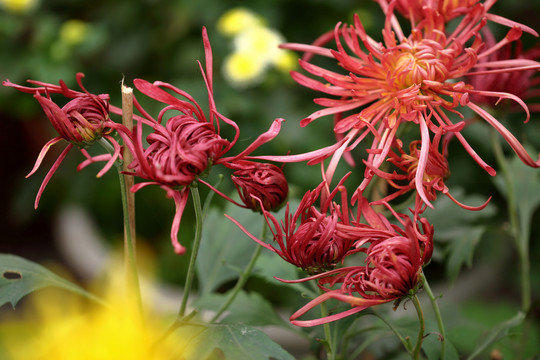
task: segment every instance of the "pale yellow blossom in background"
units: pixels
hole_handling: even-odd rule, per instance
[[[218,31],[228,36],[232,36],[236,35],[245,30],[251,28],[255,26],[262,26],[264,22],[263,19],[251,11],[245,8],[241,7],[237,7],[230,10],[223,14],[218,21],[217,24]]]
[[[0,7],[9,12],[16,13],[24,13],[33,10],[39,4],[39,0],[0,0]]]
[[[287,50],[280,49],[278,56],[275,59],[273,63],[276,68],[281,71],[287,73],[292,70],[295,69],[298,63],[298,56],[294,52]]]
[[[89,24],[83,21],[75,19],[66,21],[62,24],[59,30],[59,38],[61,42],[69,46],[77,45],[83,42],[87,37],[91,27]]]
[[[233,41],[233,45],[236,52],[240,52],[251,53],[254,57],[254,61],[259,61],[267,63],[273,63],[276,58],[278,57],[280,52],[279,45],[284,42],[284,38],[278,32],[266,27],[257,26],[245,30],[236,36]]]
[[[274,67],[283,72],[288,72],[296,66],[297,59],[294,53],[280,49],[279,45],[285,42],[284,37],[277,31],[264,25],[263,19],[246,8],[241,7],[228,10],[218,21],[218,28],[223,34],[233,37],[232,42],[233,51],[225,60],[223,66],[223,72],[226,79],[233,87],[243,88],[255,85],[263,81],[268,68]]]
[[[227,80],[232,84],[238,87],[245,87],[257,82],[261,79],[266,69],[267,64],[265,62],[254,60],[251,52],[233,52],[224,60],[223,67],[223,72]]]

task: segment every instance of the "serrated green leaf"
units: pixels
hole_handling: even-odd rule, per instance
[[[255,267],[255,275],[273,285],[283,286],[296,288],[300,290],[304,286],[301,284],[292,284],[282,282],[274,278],[278,278],[286,280],[290,280],[299,278],[299,272],[297,267],[287,262],[273,252],[264,249],[260,256]]]
[[[9,254],[0,254],[0,306],[9,302],[14,308],[22,297],[32,292],[42,288],[52,286],[62,288],[74,292],[92,300],[103,303],[103,301],[77,285],[55,274],[41,265],[21,257]]]
[[[519,217],[520,227],[521,231],[526,235],[522,237],[522,247],[526,249],[529,239],[529,234],[533,213],[540,205],[540,188],[539,173],[538,169],[532,168],[523,164],[517,156],[506,162],[508,173],[511,174],[511,183],[512,189],[515,199],[516,207]],[[493,180],[495,184],[504,196],[508,197],[508,191],[505,179],[504,174],[500,173]],[[529,150],[531,153],[535,151]]]
[[[442,349],[441,346],[441,340],[439,337],[438,333],[432,333],[424,338],[422,345],[422,349],[426,355],[429,360],[437,360],[441,358]],[[445,338],[445,352],[444,360],[459,360],[459,355],[455,347],[452,343],[449,338]]]
[[[261,331],[254,328],[242,325],[231,325],[216,324],[209,325],[207,329],[200,334],[190,345],[193,355],[192,359],[203,360],[207,360],[218,349],[223,353],[223,359],[230,360],[275,360],[294,360],[294,357],[287,352],[278,344],[273,341],[265,334]]]
[[[434,203],[434,209],[426,209],[425,216],[435,228],[435,237],[439,240],[452,241],[455,237],[459,236],[468,231],[467,227],[472,224],[488,217],[494,214],[496,209],[494,205],[490,203],[482,211],[470,211],[462,208],[449,199],[448,196],[440,195]],[[488,199],[475,195],[465,195],[461,188],[452,188],[451,191],[452,196],[462,203],[467,205],[474,206],[480,205]]]
[[[515,316],[508,320],[501,323],[493,328],[484,336],[482,338],[471,355],[466,360],[472,360],[481,353],[489,346],[504,337],[508,335],[509,331],[513,328],[521,324],[525,318],[524,313],[518,312]]]
[[[471,267],[475,248],[485,231],[485,227],[467,227],[467,231],[449,242],[447,248],[447,259],[446,268],[449,279],[452,283],[456,279],[461,269],[464,265]]]
[[[207,294],[218,288],[222,284],[238,277],[239,272],[246,267],[253,252],[258,245],[243,233],[241,229],[223,215],[224,212],[239,221],[250,231],[257,235],[261,232],[263,219],[262,215],[238,207],[231,204],[224,211],[214,209],[210,210],[204,223],[201,242],[197,264],[197,273],[202,294]]]
[[[273,308],[271,304],[258,293],[254,292],[248,293],[240,291],[229,308],[227,313],[220,322],[233,323],[241,323],[253,326],[266,326],[270,325],[283,326],[288,326],[287,322],[280,318]],[[229,294],[210,294],[202,297],[196,301],[195,306],[210,310],[217,311],[226,300]]]
[[[211,209],[204,224],[200,249],[197,264],[197,271],[202,294],[209,294],[222,284],[238,277],[240,271],[245,269],[257,244],[251,239],[235,224],[224,216],[224,213],[235,219],[247,229],[253,236],[260,236],[263,226],[267,226],[262,214],[243,209],[229,203],[224,210]],[[280,283],[272,277],[292,278],[288,275],[295,275],[295,267],[282,260],[278,255],[264,249],[255,267],[255,272],[275,283]],[[274,215],[277,219],[283,219],[285,209],[283,208]],[[291,210],[298,206],[299,201],[290,201]],[[263,262],[263,267],[258,263]]]

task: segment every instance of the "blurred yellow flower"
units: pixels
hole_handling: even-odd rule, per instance
[[[237,51],[232,53],[224,60],[223,71],[226,78],[233,86],[244,87],[252,84],[260,79],[265,72],[267,64],[253,56],[252,52],[241,52]]]
[[[280,71],[287,72],[293,69],[296,63],[296,56],[291,52],[280,49],[279,45],[286,41],[279,32],[264,25],[261,17],[244,8],[235,8],[225,13],[218,21],[218,27],[223,34],[233,36],[233,52],[225,59],[223,67],[224,77],[235,87],[246,87],[259,83],[264,79],[264,75],[269,67],[274,66]]]
[[[35,8],[38,4],[40,0],[0,0],[0,6],[7,11],[14,13],[24,13],[29,11]]]
[[[82,43],[86,39],[88,34],[90,30],[90,25],[83,21],[74,19],[64,22],[61,26],[59,32],[59,37],[61,42],[67,45],[71,46],[76,45]]]
[[[225,35],[230,36],[236,35],[245,30],[255,26],[263,26],[263,19],[247,9],[242,7],[238,7],[230,10],[225,13],[218,19],[217,26],[218,30]]]
[[[89,304],[82,299],[65,291],[52,289],[42,290],[30,296],[31,302],[26,304],[22,312],[18,308],[14,313],[15,319],[4,321],[0,325],[0,352],[10,360],[71,360],[75,359],[96,360],[116,360],[120,359],[141,360],[161,360],[187,358],[187,342],[173,333],[155,346],[157,340],[164,332],[169,323],[154,314],[141,319],[141,310],[136,296],[125,295],[122,290],[124,286],[120,279],[115,279],[108,284],[105,299],[108,306],[103,305]],[[123,274],[122,268],[110,273]]]
[[[280,49],[280,51],[273,63],[277,69],[284,72],[288,72],[296,67],[298,63],[298,59],[297,55],[293,52],[288,50],[284,50]]]
[[[268,63],[272,63],[279,54],[279,45],[284,42],[283,37],[278,32],[266,27],[257,26],[245,30],[238,34],[234,39],[234,47],[237,52],[249,52],[253,54],[254,60]]]

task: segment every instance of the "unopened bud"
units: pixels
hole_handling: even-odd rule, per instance
[[[282,170],[278,167],[272,164],[247,161],[238,161],[230,166],[236,170],[231,177],[237,189],[243,203],[249,208],[255,211],[261,211],[261,203],[256,199],[260,199],[265,210],[270,211],[279,209],[287,197],[288,193],[288,184]]]

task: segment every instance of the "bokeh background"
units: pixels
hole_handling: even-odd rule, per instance
[[[282,154],[307,152],[333,143],[331,118],[320,120],[302,129],[298,121],[319,108],[311,101],[317,94],[296,84],[282,68],[270,67],[256,81],[240,85],[230,81],[224,69],[225,60],[233,52],[233,38],[219,30],[218,21],[228,10],[242,6],[264,19],[265,25],[290,42],[310,43],[321,34],[333,28],[338,21],[351,22],[354,12],[359,14],[369,34],[379,39],[383,16],[377,4],[371,1],[333,0],[255,0],[251,1],[215,0],[136,1],[0,0],[0,78],[21,84],[29,78],[56,84],[61,78],[71,87],[76,87],[75,73],[85,72],[84,86],[92,93],[110,93],[112,104],[120,106],[120,82],[130,85],[134,78],[166,81],[189,92],[206,108],[206,91],[196,60],[205,60],[200,32],[203,26],[207,27],[214,54],[214,79],[215,99],[220,112],[237,122],[241,129],[241,136],[235,151],[239,151],[270,126],[273,118],[286,118],[282,132],[275,140],[258,150],[257,154]],[[101,238],[112,247],[119,246],[122,239],[121,205],[116,174],[112,171],[99,179],[95,178],[99,164],[77,173],[76,166],[84,158],[76,151],[71,152],[54,176],[43,195],[38,210],[33,209],[34,198],[43,178],[63,147],[60,143],[50,151],[38,172],[25,180],[41,148],[55,134],[37,102],[31,96],[0,86],[0,252],[14,253],[39,262],[58,262],[67,267],[76,279],[85,279],[59,249],[55,239],[66,209],[82,208],[98,229]],[[494,304],[492,309],[503,318],[519,303],[519,277],[516,254],[511,242],[501,231],[507,224],[505,198],[491,178],[481,170],[459,145],[452,144],[450,161],[452,174],[447,183],[465,202],[469,199],[478,204],[493,194],[491,209],[483,215],[434,216],[442,228],[460,226],[450,222],[449,218],[460,222],[477,221],[490,228],[471,243],[463,245],[461,257],[463,268],[460,274],[455,273],[450,287],[457,294],[471,300],[472,316],[491,318],[479,304]],[[174,254],[169,241],[170,226],[174,212],[174,205],[159,188],[148,187],[136,194],[138,244],[155,259],[156,273],[161,282],[178,285],[182,283],[187,260]],[[524,2],[500,0],[492,11],[539,30],[540,1]],[[291,199],[297,199],[320,183],[320,168],[303,164],[292,164],[283,166],[291,186]],[[533,114],[530,123],[523,125],[524,115],[509,116],[505,123],[516,135],[538,152],[540,148],[540,114]],[[448,262],[453,253],[446,249],[450,237],[439,239],[435,258],[426,270],[433,281],[448,287]],[[531,233],[531,250],[533,300],[540,296],[540,216],[534,212]],[[489,141],[490,133],[486,125],[474,125],[466,134],[472,145],[488,163],[496,167]],[[181,241],[188,244],[192,236],[193,213],[189,205],[182,222]],[[357,183],[362,177],[362,171],[355,170],[348,183]],[[537,39],[525,34],[524,47],[532,46]],[[489,283],[489,290],[478,292],[474,288],[481,283]],[[220,187],[225,192],[233,191],[233,186],[227,180]],[[142,101],[150,112],[159,111],[155,104]],[[287,300],[273,294],[278,304]],[[539,174],[532,172],[525,176],[537,179]],[[254,288],[259,286],[255,280],[248,285]],[[359,149],[355,155],[359,160],[363,154]],[[341,167],[340,174],[351,169]],[[224,205],[216,198],[217,207]]]

